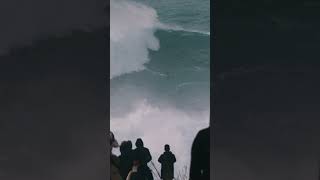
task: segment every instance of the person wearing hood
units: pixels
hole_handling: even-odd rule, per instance
[[[161,179],[166,180],[173,180],[174,178],[174,163],[176,162],[176,158],[174,154],[170,151],[170,147],[167,143],[164,148],[165,150],[165,152],[159,157],[158,161],[161,165]]]
[[[132,142],[130,141],[123,141],[120,146],[120,151],[121,155],[119,156],[120,162],[120,172],[123,179],[126,179],[133,165],[133,155]]]
[[[136,144],[136,148],[133,152],[134,156],[133,160],[138,162],[137,163],[139,164],[138,171],[139,173],[137,174],[142,174],[143,178],[143,179],[140,180],[154,180],[153,175],[150,168],[148,167],[148,163],[151,162],[152,158],[151,154],[148,148],[144,147],[144,144],[141,138],[138,138],[136,141],[135,146]]]
[[[193,145],[192,143],[191,156],[190,175],[189,174],[190,178],[189,180],[209,180],[210,178],[210,127],[207,128],[199,131],[194,140]]]

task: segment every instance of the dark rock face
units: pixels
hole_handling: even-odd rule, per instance
[[[106,178],[105,139],[104,129],[108,126],[108,105],[109,100],[107,84],[109,67],[109,46],[108,31],[104,29],[94,32],[73,32],[70,36],[62,38],[50,38],[46,40],[36,42],[33,46],[19,49],[14,49],[8,54],[0,57],[0,125],[0,140],[1,144],[0,155],[0,175],[9,180],[14,179],[35,179],[61,180],[65,179],[72,180],[102,179]]]
[[[258,180],[263,179],[316,179],[318,171],[317,162],[320,155],[320,134],[318,130],[320,127],[318,107],[320,100],[318,79],[320,78],[319,46],[320,42],[320,23],[318,23],[320,12],[315,9],[320,6],[316,2],[270,1],[238,1],[229,0],[216,2],[216,16],[215,32],[212,75],[214,80],[212,105],[214,113],[215,127],[214,179],[233,179],[241,177]]]

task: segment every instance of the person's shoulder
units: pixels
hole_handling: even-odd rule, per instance
[[[207,128],[200,130],[198,134],[210,134],[210,127],[207,127]]]
[[[112,159],[115,163],[116,162],[120,161],[120,158],[114,155],[115,156],[111,156],[111,161]]]
[[[196,138],[198,138],[209,137],[210,135],[210,127],[203,129],[198,132],[196,136]]]
[[[196,146],[202,145],[203,144],[207,144],[210,140],[209,141],[210,137],[210,127],[203,129],[198,132],[193,142],[193,147]]]
[[[132,150],[132,153],[136,153],[140,151],[137,147],[136,149]]]
[[[170,155],[173,157],[175,157],[175,154],[171,152]]]
[[[110,158],[117,158],[119,157],[113,154],[109,155],[112,157]]]

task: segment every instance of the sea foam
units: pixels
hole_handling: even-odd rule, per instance
[[[159,40],[155,37],[154,33],[157,28],[158,20],[156,11],[152,8],[135,2],[124,0],[111,0],[110,3],[110,63],[111,67],[110,72],[110,79],[111,78],[124,74],[142,70],[145,69],[144,64],[149,61],[149,50],[157,51],[160,47]]]

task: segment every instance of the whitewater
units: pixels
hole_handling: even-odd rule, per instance
[[[164,144],[170,144],[173,152],[177,155],[176,173],[190,164],[190,152],[193,139],[199,130],[209,125],[210,101],[209,103],[210,89],[210,32],[209,25],[210,19],[208,1],[202,0],[198,2],[176,0],[172,1],[160,2],[117,0],[110,0],[110,7],[110,85],[110,119],[110,126],[119,141],[130,140],[135,142],[136,138],[142,138],[152,154],[154,162],[159,169],[158,158],[162,152]]]

